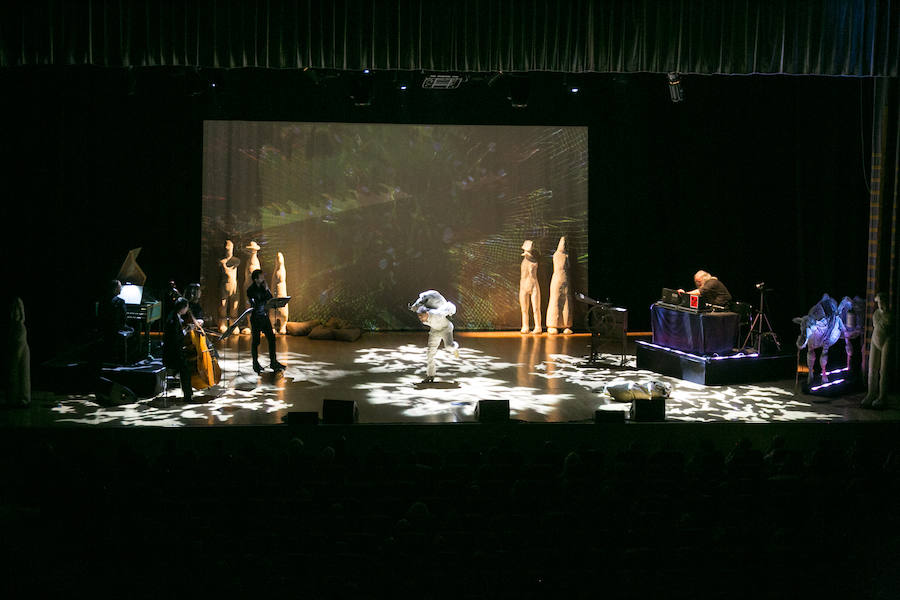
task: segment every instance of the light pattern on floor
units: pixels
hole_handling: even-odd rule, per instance
[[[368,348],[361,350],[354,362],[366,367],[368,373],[391,373],[399,376],[388,381],[368,381],[356,384],[353,389],[366,390],[368,401],[375,404],[393,404],[403,408],[403,414],[412,418],[445,413],[450,410],[458,420],[472,420],[478,400],[509,399],[511,418],[515,418],[525,410],[545,415],[555,410],[559,403],[574,399],[572,393],[543,393],[540,388],[510,384],[509,378],[495,376],[500,372],[521,368],[518,364],[506,362],[475,349],[461,348],[458,360],[448,351],[442,349],[437,356],[437,383],[433,385],[416,385],[423,379],[426,350],[423,346],[405,345],[396,348]],[[440,383],[448,383],[451,387]]]
[[[178,426],[229,424],[275,424],[289,410],[318,410],[324,397],[354,399],[372,415],[368,422],[415,421],[472,421],[478,400],[504,399],[509,401],[511,418],[533,421],[590,420],[598,407],[627,410],[629,404],[618,404],[604,391],[607,385],[624,382],[663,381],[672,385],[672,393],[665,406],[668,420],[701,422],[724,421],[754,422],[829,421],[847,417],[820,405],[813,407],[809,396],[795,395],[790,382],[725,386],[704,386],[636,369],[633,355],[620,367],[620,355],[603,354],[596,365],[588,366],[584,357],[559,354],[512,353],[517,363],[477,348],[461,347],[459,360],[443,348],[437,354],[437,382],[421,385],[425,369],[425,346],[410,343],[391,347],[346,348],[353,358],[339,366],[298,352],[279,351],[279,359],[289,367],[278,377],[269,370],[259,377],[251,370],[249,355],[230,354],[220,359],[223,375],[220,385],[194,394],[199,403],[184,404],[180,388],[170,387],[166,395],[112,407],[100,406],[91,395],[59,397],[50,408],[56,422],[116,426]]]
[[[535,367],[536,372],[546,372],[545,377],[557,378],[602,393],[606,386],[624,382],[642,383],[653,380],[662,381],[672,384],[672,392],[666,403],[666,417],[671,420],[708,422],[719,421],[765,422],[804,421],[814,420],[826,421],[844,418],[842,414],[808,410],[810,402],[797,399],[793,390],[775,385],[748,384],[725,386],[707,386],[660,375],[651,371],[635,369],[635,357],[628,357],[625,369],[618,368],[619,355],[601,355],[599,363],[608,366],[587,367],[584,360],[566,355],[554,354],[544,363]],[[611,401],[611,396],[604,394]]]

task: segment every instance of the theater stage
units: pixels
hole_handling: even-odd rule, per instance
[[[590,337],[582,334],[568,336],[526,335],[510,332],[484,333],[458,333],[460,359],[441,349],[437,357],[437,382],[422,386],[425,367],[425,332],[366,333],[355,342],[317,341],[302,337],[278,337],[278,357],[288,368],[281,376],[268,371],[258,377],[251,369],[248,335],[232,336],[221,348],[222,381],[217,387],[194,394],[202,403],[185,404],[176,385],[163,395],[113,407],[100,407],[92,395],[66,395],[35,392],[31,408],[0,412],[5,425],[58,426],[173,426],[280,425],[288,411],[321,411],[323,398],[357,401],[360,423],[445,423],[473,421],[478,399],[508,399],[512,419],[528,422],[592,422],[595,409],[626,410],[629,405],[617,403],[603,391],[606,385],[619,381],[661,380],[672,384],[672,394],[665,407],[668,422],[744,422],[748,423],[878,421],[900,419],[900,410],[875,411],[858,408],[862,392],[828,400],[794,392],[794,380],[720,386],[706,386],[636,369],[634,354],[626,355],[626,367],[619,367],[620,355],[602,354],[600,367],[586,366]]]

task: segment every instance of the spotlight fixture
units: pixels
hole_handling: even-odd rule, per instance
[[[580,91],[578,87],[574,87],[574,86],[569,89],[570,93],[575,94],[576,94]]]
[[[680,78],[677,72],[668,72],[667,77],[668,81],[670,98],[673,103],[678,103],[684,101],[684,92],[680,82]]]
[[[459,87],[463,80],[463,76],[458,75],[435,74],[426,76],[422,83],[422,89],[455,89]]]

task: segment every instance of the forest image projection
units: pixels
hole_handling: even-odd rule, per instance
[[[454,320],[458,329],[481,330],[518,329],[521,325],[518,305],[519,269],[524,239],[534,240],[539,255],[542,302],[546,305],[552,266],[551,257],[561,236],[567,239],[572,290],[587,291],[588,128],[584,127],[437,125],[204,121],[202,204],[202,281],[206,311],[216,315],[220,279],[219,264],[226,239],[234,242],[234,256],[240,260],[238,288],[249,286],[244,276],[248,244],[257,242],[261,266],[271,284],[277,253],[284,254],[291,321],[340,317],[359,327],[374,330],[422,329],[420,322],[406,307],[424,289],[438,289],[459,308]]]

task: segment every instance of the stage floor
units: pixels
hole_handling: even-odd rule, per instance
[[[355,342],[321,341],[283,335],[277,339],[278,357],[288,368],[279,376],[268,370],[258,377],[251,369],[248,335],[233,336],[219,349],[223,375],[220,385],[194,395],[197,403],[185,404],[177,387],[158,397],[114,407],[100,407],[90,395],[61,395],[35,391],[31,407],[0,412],[0,420],[7,426],[166,426],[174,427],[281,424],[288,411],[321,411],[323,398],[357,401],[360,423],[428,423],[473,422],[478,399],[508,399],[512,419],[529,422],[592,422],[595,409],[626,410],[630,405],[616,403],[603,389],[612,382],[660,380],[672,384],[672,393],[665,407],[668,422],[742,422],[751,423],[879,421],[900,421],[900,410],[873,411],[859,408],[862,392],[828,400],[794,391],[794,380],[723,386],[704,386],[636,369],[634,354],[626,355],[626,366],[620,367],[620,355],[602,354],[600,367],[586,366],[590,337],[585,334],[567,336],[521,335],[517,332],[459,333],[460,359],[442,349],[437,354],[437,377],[434,384],[421,384],[425,371],[425,333],[366,333]]]

